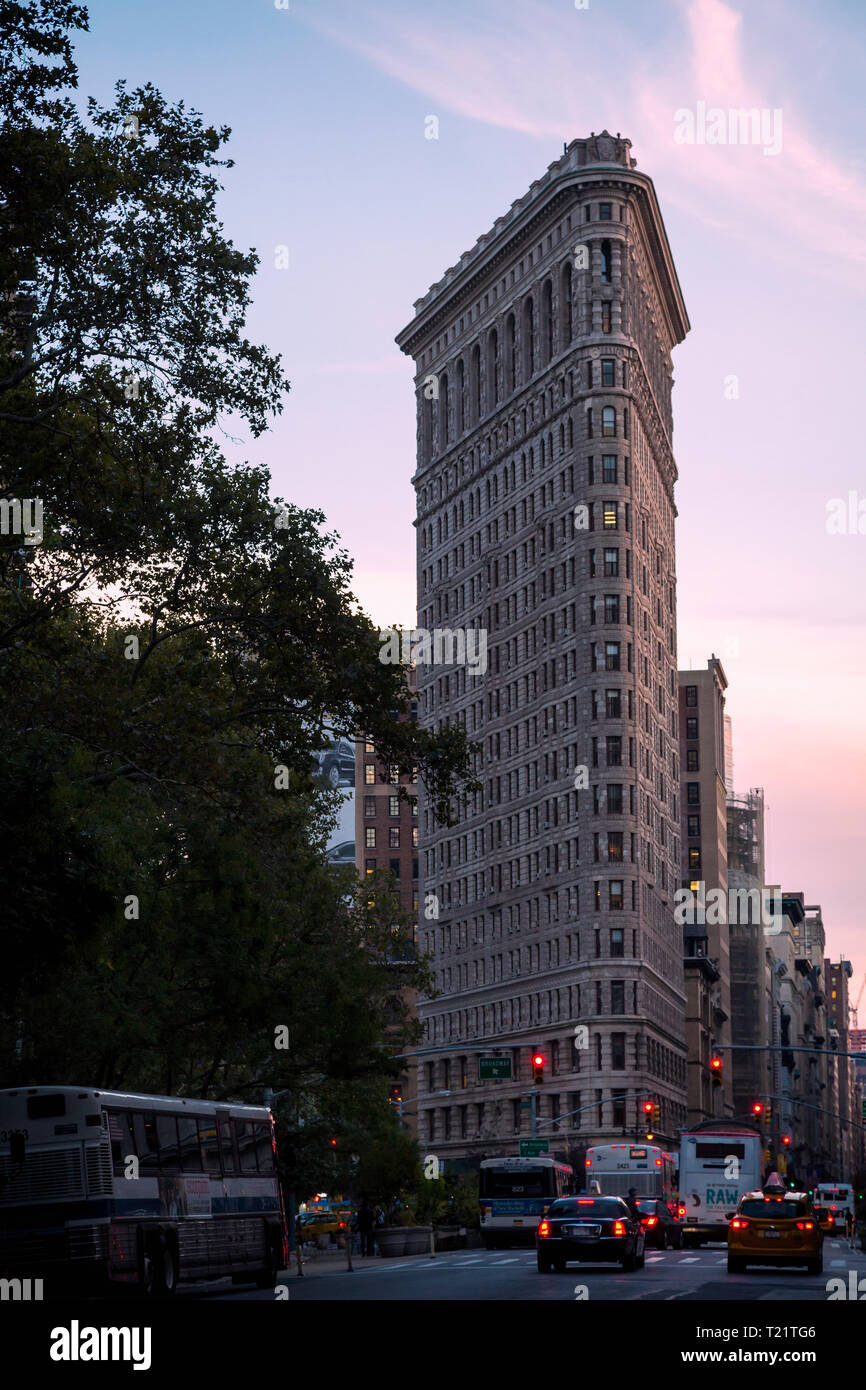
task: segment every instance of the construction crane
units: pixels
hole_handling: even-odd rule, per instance
[[[854,1006],[850,1006],[850,1012],[853,1018],[853,1023],[855,1028],[859,1028],[858,1021],[858,1009],[866,984],[866,973],[864,975]]]

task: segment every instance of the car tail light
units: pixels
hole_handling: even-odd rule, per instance
[[[547,1237],[550,1232],[550,1226],[548,1221],[545,1220],[540,1223],[538,1230],[538,1235],[541,1237]]]
[[[679,1205],[677,1208],[677,1216],[683,1218],[686,1216],[686,1209],[685,1205]]]
[[[814,1222],[806,1220],[808,1221],[798,1221],[796,1224],[798,1230],[810,1230],[814,1229]]]
[[[624,1223],[620,1220],[615,1220],[613,1224],[613,1236],[624,1236],[626,1233]]]
[[[731,1228],[740,1230],[748,1227],[749,1223],[747,1219],[739,1218],[734,1218],[731,1223]]]
[[[657,1224],[658,1218],[653,1216],[642,1218],[642,1225],[647,1226],[653,1226]]]

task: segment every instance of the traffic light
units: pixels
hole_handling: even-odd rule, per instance
[[[764,1113],[764,1120],[769,1123],[772,1118],[772,1105],[768,1103],[765,1108]]]
[[[544,1080],[544,1067],[545,1057],[539,1052],[535,1052],[532,1058],[533,1078],[534,1084],[541,1084]]]
[[[789,1135],[783,1135],[781,1139],[782,1146],[786,1147],[790,1146],[791,1141]]]
[[[337,1146],[337,1139],[333,1137],[330,1141],[330,1147],[335,1149]]]
[[[755,1118],[760,1121],[764,1113],[764,1107],[762,1103],[757,1101],[752,1104],[752,1113]]]
[[[657,1126],[660,1118],[660,1106],[658,1102],[653,1104],[652,1117],[654,1126]]]
[[[721,1085],[723,1078],[723,1062],[721,1057],[717,1056],[713,1056],[710,1063],[710,1067],[712,1075],[713,1085]]]
[[[643,1109],[645,1114],[648,1118],[652,1116],[653,1112],[653,1101],[646,1101],[643,1105]]]

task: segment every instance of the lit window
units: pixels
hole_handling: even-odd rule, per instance
[[[367,858],[365,861],[365,872],[367,876],[371,876],[375,873],[376,867],[376,859]]]
[[[365,847],[368,849],[376,849],[376,831],[375,827],[367,827],[365,831]]]
[[[400,813],[400,798],[396,795],[389,795],[389,815],[392,817],[399,817]]]
[[[412,848],[418,848],[419,842],[419,831],[417,826],[412,826]]]
[[[399,827],[389,827],[389,849],[400,849],[400,831]]]
[[[618,529],[617,501],[607,501],[603,503],[603,526],[607,529]]]
[[[365,785],[374,785],[376,781],[376,771],[375,764],[369,763],[365,765]]]

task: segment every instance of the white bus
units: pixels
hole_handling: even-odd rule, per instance
[[[484,1159],[480,1163],[479,1180],[480,1228],[485,1247],[489,1250],[514,1241],[533,1242],[538,1225],[551,1203],[559,1197],[574,1195],[575,1181],[573,1169],[552,1159],[548,1154],[530,1158],[525,1157]]]
[[[758,1131],[735,1121],[705,1121],[682,1133],[679,1169],[679,1201],[684,1210],[683,1248],[698,1248],[706,1241],[727,1241],[729,1216],[735,1212],[740,1196],[761,1188],[763,1160],[762,1139]]]
[[[836,1220],[838,1232],[843,1228],[847,1231],[854,1217],[854,1188],[849,1184],[830,1182],[822,1182],[815,1189],[814,1205],[827,1208]]]
[[[677,1189],[676,1180],[676,1157],[656,1145],[620,1143],[594,1146],[587,1149],[585,1163],[585,1186],[587,1191],[598,1191],[603,1194],[626,1196],[631,1187],[635,1188],[639,1196],[656,1198],[670,1204],[675,1202]]]
[[[288,1258],[282,1198],[278,1179],[272,1113],[265,1107],[62,1086],[42,1086],[0,1091],[0,1277],[42,1276],[49,1292],[108,1282],[133,1285],[152,1298],[173,1294],[178,1283],[232,1276],[235,1282],[254,1281],[260,1288],[273,1287]]]

